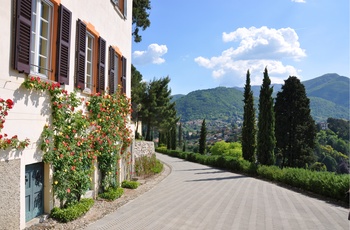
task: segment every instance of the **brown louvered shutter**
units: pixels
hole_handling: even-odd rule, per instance
[[[77,20],[77,34],[76,55],[76,87],[80,88],[83,90],[85,87],[85,65],[86,45],[86,26],[81,20]]]
[[[68,85],[69,83],[69,79],[70,49],[70,45],[71,23],[71,12],[66,8],[62,5],[61,4],[59,11],[58,39],[57,52],[57,59],[56,66],[57,70],[56,75],[56,81],[60,83],[60,84],[64,84]]]
[[[18,0],[16,10],[16,28],[14,58],[14,68],[20,72],[30,73],[30,52],[31,34],[31,30],[32,0]]]
[[[105,70],[106,52],[106,42],[103,38],[99,37],[99,48],[98,73],[98,83],[97,92],[101,92],[104,90],[105,84]]]
[[[122,57],[122,91],[125,95],[126,93],[126,69],[127,71],[126,67],[127,61],[125,57]]]
[[[115,74],[118,74],[115,71],[115,65],[114,67],[115,59],[115,52],[114,50],[110,45],[109,50],[109,70],[108,74],[109,82],[109,94],[113,94],[114,93],[116,89],[114,89],[114,78]]]

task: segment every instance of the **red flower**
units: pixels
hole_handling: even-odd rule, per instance
[[[68,194],[69,192],[70,194],[71,190],[69,188],[66,190]]]
[[[11,144],[11,139],[7,139],[7,144]]]
[[[8,107],[11,109],[14,104],[14,103],[11,99],[7,99],[6,102]]]

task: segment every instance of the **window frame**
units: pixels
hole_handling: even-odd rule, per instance
[[[108,82],[109,90],[109,94],[113,94],[121,90],[121,94],[122,93],[126,94],[126,67],[127,59],[123,56],[118,47],[114,46],[110,46],[109,49],[109,69],[108,74],[109,84]],[[115,67],[117,64],[117,68]]]
[[[78,19],[77,22],[76,47],[75,67],[76,71],[75,82],[75,87],[81,89],[83,93],[90,94],[100,92],[104,90],[104,84],[105,72],[104,68],[105,54],[105,40],[99,36],[99,33],[95,29],[93,25],[85,22]],[[91,82],[87,84],[87,58],[88,54],[87,43],[87,38],[89,34],[93,39],[93,47],[91,59],[92,60],[91,67]]]
[[[84,91],[90,93],[93,91],[94,85],[94,78],[93,80],[94,72],[94,61],[95,45],[94,47],[95,40],[95,36],[93,35],[88,31],[86,33],[86,43],[85,66],[85,72]]]
[[[14,13],[15,20],[14,21],[14,36],[15,38],[13,44],[13,68],[20,73],[24,73],[28,75],[41,77],[49,81],[54,80],[62,84],[69,84],[69,59],[71,24],[72,13],[57,0],[45,0],[44,2],[48,3],[51,7],[50,40],[50,44],[47,51],[49,60],[49,69],[52,71],[48,71],[46,75],[35,73],[31,70],[31,59],[32,53],[31,49],[35,41],[32,41],[32,20],[34,25],[34,19],[32,17],[33,11],[33,7],[38,0],[16,0],[16,5]]]
[[[55,12],[54,11],[54,5],[51,1],[45,0],[34,0],[32,1],[31,36],[32,36],[30,44],[30,74],[44,78],[49,79],[52,72],[52,60],[53,32]],[[42,6],[43,4],[47,5],[49,10],[49,14],[47,19],[42,18]],[[43,30],[43,23],[47,23],[47,37],[44,37],[42,32]],[[42,44],[46,39],[46,43],[45,54],[41,53]],[[46,59],[46,64],[40,63],[41,59]]]
[[[127,0],[111,0],[111,1],[114,6],[114,7],[120,15],[122,17],[125,19],[127,19]]]

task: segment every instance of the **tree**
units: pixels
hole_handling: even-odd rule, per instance
[[[146,89],[146,85],[142,78],[142,74],[132,65],[131,66],[131,85],[132,111],[131,118],[136,124],[135,138],[136,136],[138,139],[139,134],[137,133],[138,127],[138,123],[140,115],[140,112],[142,108],[142,103],[143,97],[145,94]]]
[[[253,95],[250,84],[250,73],[248,69],[246,77],[246,82],[244,90],[244,113],[243,117],[242,138],[242,150],[243,158],[248,161],[253,162],[255,161],[256,137],[255,118],[254,100]]]
[[[340,119],[332,118],[327,118],[328,128],[338,135],[339,137],[345,140],[349,140],[350,122],[349,120]]]
[[[278,158],[282,167],[306,167],[316,161],[315,160],[314,149],[315,145],[316,131],[316,125],[310,113],[310,99],[306,96],[305,87],[296,76],[290,76],[285,82],[280,92],[278,92],[275,105],[275,112],[276,126],[275,128],[276,146],[279,152]]]
[[[146,135],[145,139],[151,142],[153,135],[153,131],[159,131],[162,135],[166,135],[168,130],[170,130],[173,126],[179,119],[176,114],[175,102],[171,103],[171,90],[167,88],[170,81],[170,77],[166,77],[155,81],[155,79],[147,84],[145,92],[142,99],[142,109],[140,112],[142,119],[143,124],[146,126]]]
[[[199,150],[198,150],[200,154],[205,154],[206,152],[206,142],[207,130],[206,126],[205,119],[203,119],[201,128],[200,133],[199,146]]]
[[[183,138],[182,123],[180,122],[178,129],[178,144],[180,148],[182,147],[183,139]]]
[[[275,123],[273,103],[272,93],[274,88],[270,87],[271,81],[268,75],[267,67],[265,69],[264,74],[263,83],[260,90],[259,103],[258,129],[257,138],[257,156],[258,162],[264,165],[273,165],[275,162],[274,150],[275,146]]]
[[[151,8],[151,1],[149,0],[133,0],[133,7],[132,18],[133,30],[132,34],[136,43],[141,42],[142,38],[142,37],[139,33],[139,29],[140,27],[143,31],[150,26],[149,14],[148,12]]]

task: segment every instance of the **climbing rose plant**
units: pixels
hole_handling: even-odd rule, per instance
[[[104,176],[102,179],[102,185],[106,187],[116,184],[111,182],[111,178],[116,178],[105,176],[115,174],[116,160],[119,156],[119,150],[116,142],[122,143],[121,150],[125,149],[130,144],[129,131],[125,130],[129,115],[129,110],[122,108],[131,106],[125,95],[91,95],[90,100],[85,101],[85,98],[79,98],[76,91],[69,93],[65,90],[60,88],[59,83],[51,83],[42,81],[41,79],[32,77],[25,80],[23,86],[30,90],[35,90],[48,91],[51,97],[52,121],[52,125],[45,125],[42,134],[41,148],[44,152],[43,161],[49,163],[53,166],[53,187],[54,193],[60,201],[60,206],[65,207],[80,200],[81,196],[91,187],[92,175],[96,160],[99,161],[99,168]],[[89,111],[83,111],[86,107]]]
[[[1,130],[4,128],[5,118],[8,114],[8,111],[13,108],[14,104],[14,102],[10,99],[5,100],[1,98],[0,99],[0,150],[5,150],[10,148],[20,150],[18,149],[23,149],[27,146],[28,146],[30,142],[28,138],[27,137],[24,141],[20,141],[17,136],[18,135],[14,135],[10,139],[6,133],[2,134],[1,135]]]
[[[131,142],[130,136],[132,131],[127,126],[131,112],[130,100],[123,94],[102,95],[98,94],[94,94],[90,96],[90,100],[85,103],[89,112],[89,116],[90,124],[93,130],[90,134],[91,146],[97,154],[99,170],[100,170],[102,178],[102,188],[104,191],[111,187],[117,187],[116,181],[117,169],[117,161],[124,153]]]

